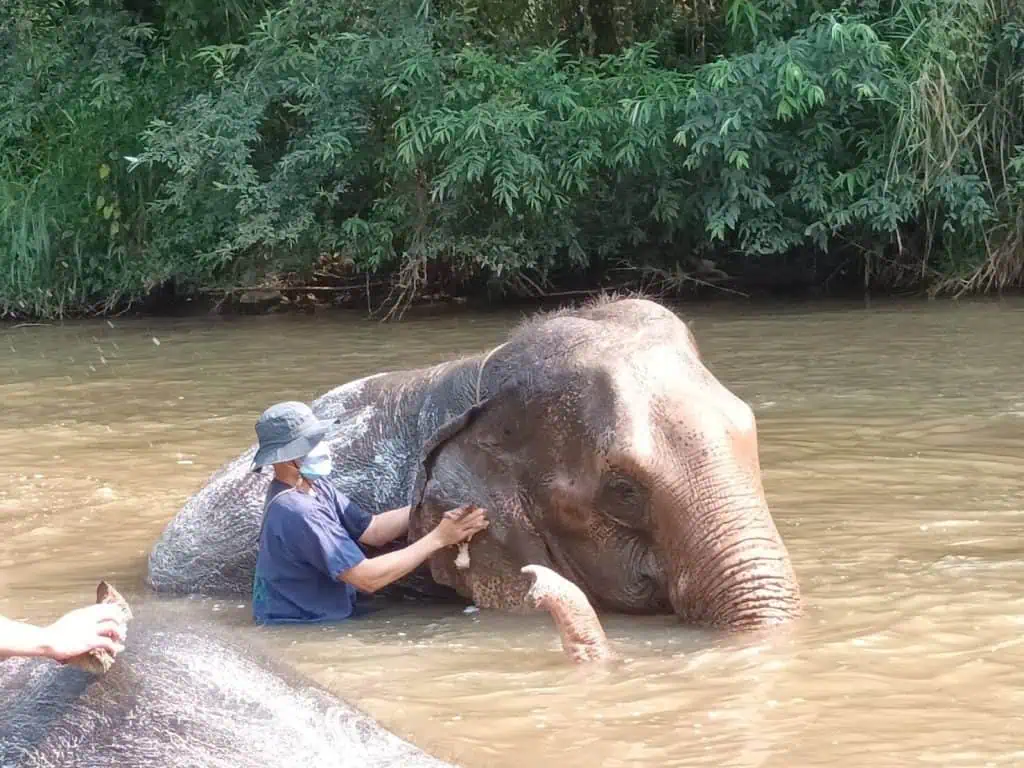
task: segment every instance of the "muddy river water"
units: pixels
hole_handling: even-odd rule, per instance
[[[671,618],[604,617],[608,634],[626,660],[595,675],[566,664],[548,618],[463,613],[459,607],[397,605],[364,621],[324,628],[259,630],[250,625],[247,602],[195,600],[195,607],[266,641],[291,663],[422,747],[470,768],[531,766],[549,760],[560,768],[639,766],[998,766],[1024,764],[1024,300],[959,303],[894,302],[682,307],[715,374],[756,409],[766,490],[774,517],[790,550],[807,603],[807,615],[789,634],[751,643],[682,628]],[[148,549],[181,504],[219,465],[251,444],[257,413],[276,399],[308,399],[339,383],[381,370],[423,365],[493,346],[520,315],[508,312],[417,317],[391,326],[343,316],[102,320],[0,330],[0,614],[43,622],[93,598],[96,580],[104,577],[128,592],[141,589]]]

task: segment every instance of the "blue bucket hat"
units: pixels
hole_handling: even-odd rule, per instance
[[[323,440],[330,428],[338,423],[340,419],[326,420],[318,419],[307,404],[295,401],[286,401],[271,406],[263,412],[256,423],[255,428],[258,439],[258,449],[253,461],[253,467],[257,468],[270,464],[290,461],[304,457]]]

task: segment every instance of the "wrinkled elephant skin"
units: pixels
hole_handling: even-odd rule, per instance
[[[563,650],[570,660],[577,662],[609,661],[615,657],[595,611],[581,590],[569,581],[544,566],[530,565],[522,567],[521,571],[534,579],[526,595],[527,603],[539,609],[549,611],[559,632]]]
[[[343,420],[330,439],[335,466],[331,481],[373,513],[411,503],[410,540],[426,534],[453,505],[474,504],[487,508],[491,526],[469,543],[470,567],[456,568],[456,548],[440,552],[403,584],[426,594],[458,594],[484,608],[526,610],[534,577],[523,566],[542,566],[572,582],[595,607],[625,612],[674,612],[686,622],[735,630],[765,628],[800,616],[801,598],[788,553],[771,516],[761,480],[754,412],[716,379],[703,362],[689,328],[675,314],[653,301],[629,298],[598,301],[582,308],[538,315],[514,330],[504,344],[483,354],[424,369],[385,373],[351,382],[326,393],[312,404],[319,415]],[[247,472],[254,447],[219,471],[181,510],[150,553],[149,584],[161,591],[245,594],[250,588],[262,499],[270,475]]]
[[[298,765],[331,768],[452,768],[389,732],[360,711],[228,636],[229,630],[187,617],[188,605],[163,602],[137,607],[127,645],[103,676],[47,660],[11,659],[0,663],[0,765],[4,768],[198,768],[293,768]]]

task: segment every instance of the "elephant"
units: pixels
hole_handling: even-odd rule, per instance
[[[125,646],[104,675],[47,660],[18,658],[0,662],[0,766],[7,768],[125,768],[292,768],[297,765],[315,765],[336,768],[361,767],[455,768],[396,736],[353,706],[279,664],[267,654],[231,636],[230,629],[193,614],[187,601],[155,599],[132,607],[134,617]]]
[[[467,553],[440,551],[395,588],[410,594],[469,600],[482,609],[520,611],[537,604],[528,598],[540,567],[571,581],[596,608],[624,613],[675,613],[683,623],[736,632],[783,626],[802,615],[802,598],[791,558],[772,517],[762,482],[754,410],[716,378],[704,361],[690,327],[671,309],[642,295],[610,296],[526,318],[495,349],[428,367],[379,373],[338,386],[315,399],[311,406],[319,417],[341,420],[328,438],[334,463],[331,483],[372,513],[410,504],[409,542],[425,535],[454,505],[471,504],[488,509],[489,528],[471,539]],[[250,590],[262,502],[270,477],[249,469],[256,445],[219,469],[177,512],[149,553],[147,584],[160,593],[242,594]]]

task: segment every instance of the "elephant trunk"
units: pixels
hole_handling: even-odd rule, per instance
[[[573,662],[607,661],[614,656],[599,620],[591,604],[579,587],[546,567],[538,565],[526,565],[520,571],[532,577],[534,581],[526,597],[526,603],[536,608],[549,611],[559,632],[563,649]]]
[[[733,630],[754,630],[791,621],[802,613],[800,592],[788,552],[773,521],[760,487],[740,492],[715,492],[709,487],[685,504],[686,511],[680,546],[672,559],[669,595],[675,612],[686,621]]]

